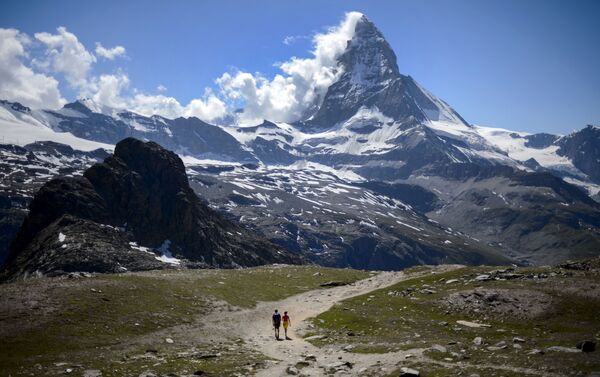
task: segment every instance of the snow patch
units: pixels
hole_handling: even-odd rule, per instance
[[[161,255],[154,258],[164,263],[166,263],[174,265],[180,265],[181,261],[181,260],[176,258],[172,256],[172,254],[170,250],[171,241],[169,240],[165,240],[162,244],[157,250]]]

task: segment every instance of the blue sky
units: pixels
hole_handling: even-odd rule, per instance
[[[98,58],[90,69],[90,76],[110,73],[127,77],[129,92],[173,97],[183,104],[206,95],[205,88],[218,89],[214,81],[226,72],[244,71],[270,78],[282,71],[274,63],[286,61],[293,56],[309,58],[312,47],[311,36],[339,23],[347,11],[358,11],[367,15],[383,33],[397,54],[400,71],[413,77],[426,88],[446,101],[470,122],[490,126],[533,132],[567,133],[590,123],[600,124],[600,1],[436,1],[264,1],[258,2],[221,0],[216,2],[200,1],[108,1],[98,2],[76,1],[4,1],[0,6],[0,28],[13,28],[29,36],[39,32],[56,33],[57,27],[64,26],[91,52],[99,41],[104,47],[123,46],[127,54],[112,60]],[[61,73],[44,72],[58,80],[61,94],[67,101],[76,98],[80,90],[66,83]],[[284,38],[294,36],[293,43],[283,44]],[[166,91],[158,91],[159,84],[167,87]],[[37,52],[33,45],[31,55]]]

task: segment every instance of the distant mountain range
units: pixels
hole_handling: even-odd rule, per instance
[[[195,118],[168,119],[160,116],[147,117],[129,111],[103,107],[86,98],[66,105],[61,110],[32,110],[18,103],[0,101],[0,129],[7,145],[1,146],[0,180],[6,234],[14,235],[32,194],[48,177],[61,173],[80,174],[84,168],[103,157],[97,148],[111,151],[116,143],[127,136],[155,142],[182,155],[193,190],[211,207],[261,233],[284,248],[325,265],[365,268],[396,269],[423,263],[520,263],[543,264],[600,253],[600,205],[597,201],[600,188],[600,129],[592,125],[566,136],[526,133],[471,125],[449,105],[420,86],[414,79],[399,72],[395,53],[375,25],[363,16],[356,25],[355,33],[338,59],[339,76],[305,118],[293,124],[265,121],[255,126],[212,125]],[[35,143],[47,140],[69,145],[72,149],[49,143]]]

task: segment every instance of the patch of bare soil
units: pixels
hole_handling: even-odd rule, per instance
[[[468,313],[472,314],[477,313],[483,313],[506,318],[532,319],[547,312],[552,304],[552,297],[545,293],[533,290],[519,289],[497,289],[477,288],[473,290],[454,293],[446,297],[442,298],[439,302],[442,307],[452,312]]]
[[[25,289],[15,284],[6,284],[0,292],[0,337],[15,336],[27,330],[34,328],[42,328],[47,318],[51,317],[59,308],[59,300],[49,294],[47,287],[43,287],[35,286],[36,289]],[[29,318],[35,318],[35,320],[29,320]]]

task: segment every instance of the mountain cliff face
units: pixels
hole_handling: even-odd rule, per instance
[[[568,158],[572,161],[574,166],[587,175],[594,183],[600,183],[600,142],[600,128],[589,125],[587,127],[566,137],[558,139],[555,144],[559,146],[557,154]]]
[[[10,244],[16,235],[23,221],[27,215],[27,211],[32,195],[53,176],[81,174],[82,170],[110,155],[105,149],[99,149],[85,152],[74,149],[67,145],[51,142],[35,142],[22,147],[14,145],[0,144],[0,267],[7,256]]]
[[[183,163],[177,155],[151,142],[145,143],[129,137],[117,144],[113,155],[87,169],[83,176],[55,178],[44,185],[35,196],[30,206],[30,211],[11,247],[11,252],[6,262],[4,275],[10,277],[37,274],[58,274],[75,271],[98,272],[116,272],[160,268],[171,265],[222,267],[253,266],[268,263],[300,263],[301,259],[259,237],[246,229],[227,220],[201,203],[189,186]]]
[[[600,249],[600,208],[590,197],[597,198],[600,191],[600,132],[591,126],[567,136],[523,133],[468,124],[452,107],[419,85],[412,77],[401,74],[394,51],[374,24],[363,15],[338,60],[339,74],[311,115],[294,124],[265,121],[253,127],[209,125],[197,119],[146,117],[128,111],[102,108],[85,99],[57,111],[32,111],[20,104],[0,103],[0,121],[14,128],[46,127],[63,140],[66,131],[80,139],[113,144],[127,135],[155,141],[187,158],[187,171],[194,189],[213,208],[267,235],[273,241],[316,262],[329,265],[365,268],[398,268],[421,263],[500,261],[509,259],[531,264],[550,263],[574,257],[596,255]],[[139,234],[140,241],[157,248],[160,236]],[[120,165],[109,160],[102,169],[118,174]],[[92,182],[97,167],[84,176]],[[124,220],[121,208],[112,209]],[[104,187],[99,179],[94,187]]]

